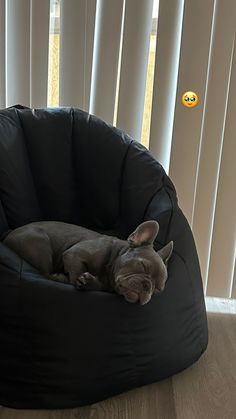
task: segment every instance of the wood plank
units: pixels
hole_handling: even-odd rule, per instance
[[[197,419],[201,418],[214,419],[227,419],[231,419],[235,418],[236,408],[236,402],[235,398],[236,390],[236,378],[235,374],[236,368],[236,349],[232,342],[232,335],[235,340],[236,319],[235,315],[232,325],[232,315],[219,313],[208,313],[209,329],[209,345],[206,352],[196,364],[184,372],[173,377],[173,382],[177,419]]]
[[[151,419],[176,419],[172,383],[172,378],[147,386],[141,387],[92,405],[76,409],[50,410],[19,410],[4,408],[0,408],[0,419],[142,419],[146,418]]]

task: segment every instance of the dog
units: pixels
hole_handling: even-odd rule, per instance
[[[167,269],[167,263],[171,256],[173,249],[173,241],[170,242],[157,252],[153,249],[153,243],[159,231],[159,224],[153,220],[142,222],[129,236],[126,241],[110,236],[101,234],[76,225],[55,221],[46,221],[34,222],[12,230],[3,240],[3,243],[34,267],[43,275],[49,279],[71,284],[82,290],[99,290],[115,292],[123,296],[127,302],[144,304],[148,303],[153,295],[163,291],[168,276]]]

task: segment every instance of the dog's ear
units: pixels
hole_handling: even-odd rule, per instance
[[[159,230],[159,223],[153,220],[149,220],[151,221],[146,221],[139,225],[134,232],[130,234],[127,240],[131,247],[138,247],[145,244],[153,244],[154,241],[157,235]]]
[[[161,257],[165,264],[167,264],[167,263],[171,256],[173,249],[173,241],[171,241],[161,249],[158,252],[159,256]]]

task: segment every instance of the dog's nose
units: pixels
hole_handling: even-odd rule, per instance
[[[150,281],[146,280],[142,280],[142,284],[143,290],[148,292],[151,291],[152,286]]]

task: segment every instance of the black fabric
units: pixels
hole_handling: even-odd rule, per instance
[[[6,218],[1,201],[0,202],[0,241],[2,236],[9,228],[8,223],[6,219]]]
[[[13,108],[5,111],[0,111],[0,198],[10,228],[15,228],[28,222],[35,221],[41,218],[41,214],[37,199],[36,192],[30,168],[30,163],[27,154],[25,143],[25,138],[21,126],[17,111]]]
[[[46,280],[32,267],[0,242],[0,404],[20,408],[60,408],[73,407],[95,402],[130,389],[162,379],[183,370],[198,359],[207,346],[207,324],[201,277],[197,254],[191,230],[178,205],[175,188],[161,166],[146,149],[121,131],[82,111],[68,108],[35,110],[14,107],[0,112],[0,233],[35,220],[59,220],[79,224],[124,238],[142,221],[155,218],[160,224],[160,230],[154,247],[158,249],[170,240],[174,240],[174,252],[169,263],[169,276],[164,292],[156,296],[145,306],[127,303],[120,295],[102,292],[79,292],[72,286]]]

